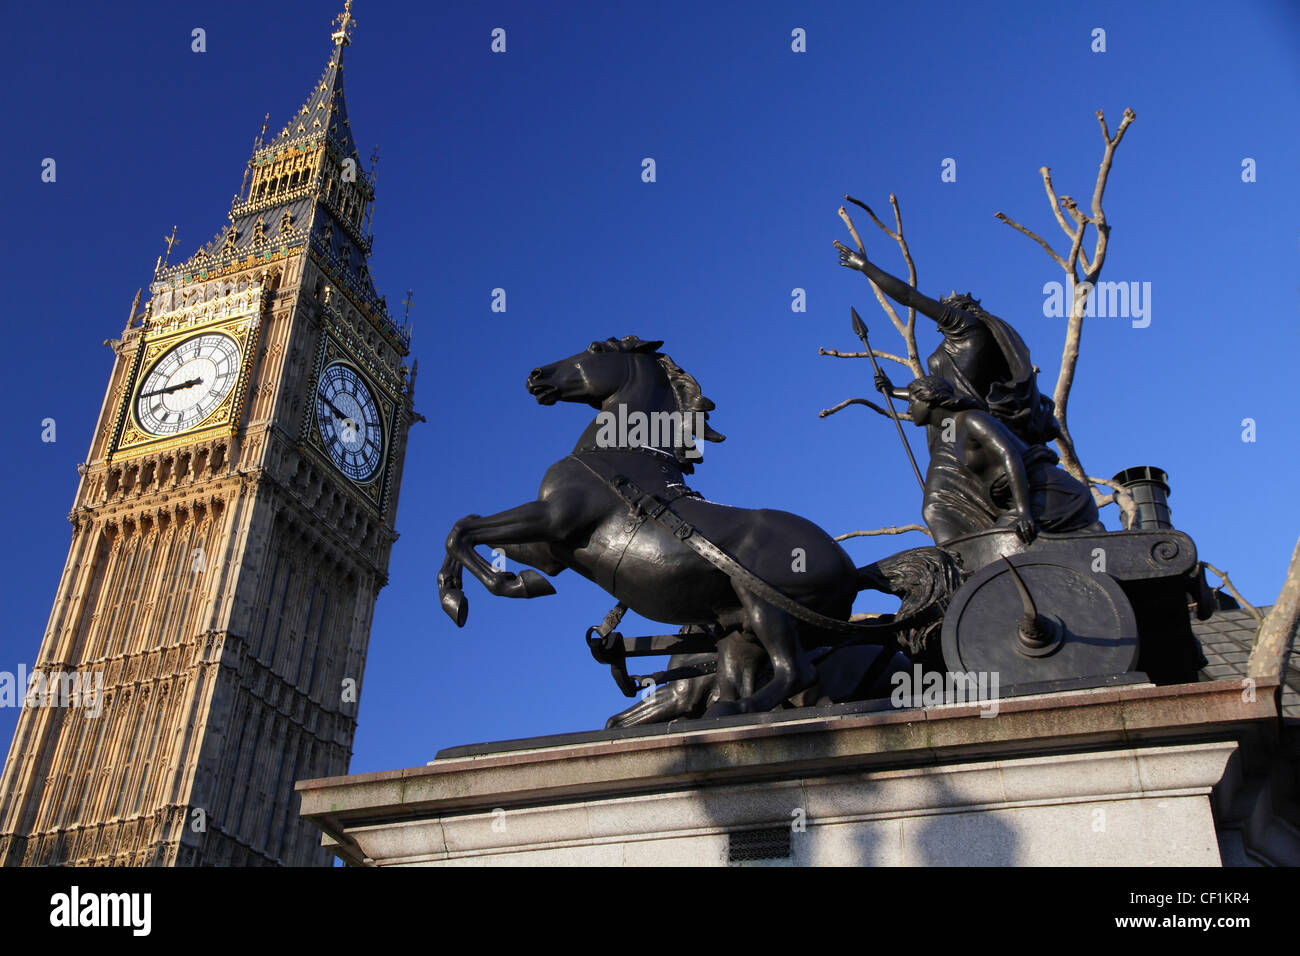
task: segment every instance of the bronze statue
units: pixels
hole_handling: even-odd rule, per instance
[[[949,490],[950,494],[970,493],[969,489],[978,489],[979,499],[971,504],[979,510],[995,514],[994,527],[1012,527],[1025,543],[1031,542],[1040,530],[1055,533],[1104,531],[1091,490],[1058,467],[1058,456],[1044,445],[1029,446],[1000,421],[967,396],[958,394],[949,381],[932,375],[914,380],[905,391],[909,399],[908,417],[919,427],[929,427],[937,431],[942,442],[951,447],[951,460],[966,473],[959,488]]]
[[[705,420],[714,404],[703,396],[697,381],[658,350],[662,342],[629,337],[594,342],[583,352],[531,371],[526,388],[543,405],[570,401],[600,410],[569,455],[548,468],[535,501],[486,517],[471,515],[455,523],[446,541],[447,556],[437,579],[442,606],[459,627],[464,625],[469,607],[462,589],[462,569],[467,569],[493,594],[524,599],[554,593],[553,587],[534,570],[513,573],[495,569],[474,548],[481,544],[504,549],[505,554],[551,575],[572,567],[644,617],[672,624],[696,626],[717,649],[718,699],[706,712],[711,715],[771,710],[815,681],[815,670],[799,651],[873,634],[877,643],[893,646],[896,623],[848,623],[858,590],[881,583],[875,571],[858,570],[839,544],[814,523],[784,511],[731,508],[706,500],[686,487],[684,478],[701,459],[696,440],[722,441]],[[765,672],[751,689],[753,669],[737,661],[748,638],[764,651]],[[615,433],[629,425],[627,437]]]
[[[702,458],[700,442],[724,440],[707,422],[714,405],[657,342],[631,336],[592,342],[586,350],[531,371],[525,386],[540,404],[583,403],[596,411],[570,454],[546,470],[536,500],[488,517],[471,515],[453,524],[437,581],[442,608],[459,627],[466,623],[465,569],[498,596],[529,598],[555,593],[547,578],[572,567],[620,602],[586,637],[588,648],[629,698],[653,684],[655,690],[609,720],[609,728],[877,698],[890,668],[910,664],[932,672],[999,673],[1003,686],[1042,687],[1044,682],[1122,675],[1137,666],[1163,681],[1194,678],[1199,653],[1164,624],[1197,586],[1192,540],[1173,530],[1105,532],[1090,489],[1057,467],[1060,459],[1045,445],[1059,433],[1052,401],[1039,392],[1028,350],[1018,333],[968,295],[932,300],[838,243],[843,265],[862,271],[895,300],[933,318],[945,339],[927,359],[929,373],[898,390],[877,367],[876,385],[887,397],[908,400],[908,411],[875,409],[926,429],[931,458],[923,482],[922,512],[936,546],[915,548],[858,568],[836,541],[812,523],[790,512],[730,508],[705,499],[685,484]],[[674,634],[627,638],[615,630],[626,610],[681,628]],[[898,596],[901,607],[893,614],[851,615],[855,597],[866,588]],[[644,677],[628,674],[629,658],[668,656],[667,669]],[[491,546],[529,567],[516,574],[495,567],[475,548]],[[854,312],[854,326],[870,352],[865,326]]]
[[[933,319],[945,340],[926,360],[930,375],[949,381],[955,393],[992,415],[1027,446],[1044,445],[1058,434],[1051,400],[1039,392],[1029,350],[1010,324],[987,312],[969,295],[951,295],[938,302],[874,265],[862,255],[838,243],[841,265],[861,271],[894,300]],[[930,458],[924,485],[923,518],[938,543],[995,526],[1000,513],[987,502],[971,472],[954,459],[952,444],[942,440],[941,429],[931,425],[926,431]],[[877,374],[877,385],[888,398],[908,399],[907,390],[895,388],[885,375]]]
[[[540,404],[583,403],[597,411],[570,454],[547,469],[536,500],[490,516],[469,515],[452,526],[438,583],[442,607],[460,627],[469,613],[461,576],[466,568],[493,594],[527,599],[555,592],[538,570],[500,571],[474,549],[484,544],[552,576],[571,567],[616,597],[619,605],[587,633],[587,645],[628,697],[652,683],[657,690],[610,719],[610,727],[874,698],[891,668],[913,662],[928,670],[999,671],[1004,686],[1130,671],[1139,643],[1130,596],[1140,621],[1163,619],[1191,585],[1196,549],[1177,531],[1105,533],[1088,490],[1058,469],[1053,452],[1023,437],[1048,431],[1041,416],[1052,407],[1019,372],[1019,338],[984,319],[956,316],[966,335],[930,363],[960,373],[961,391],[948,379],[928,375],[909,385],[909,419],[932,434],[925,508],[939,546],[911,549],[860,568],[821,528],[787,511],[735,509],[705,500],[684,483],[702,458],[697,441],[722,441],[706,420],[713,407],[695,380],[652,342],[633,336],[594,342],[584,351],[532,371],[525,384]],[[1196,661],[1155,630],[1142,667],[1182,680]],[[628,608],[650,619],[681,626],[677,634],[627,639],[613,629]],[[850,616],[856,595],[867,588],[901,597],[894,614]],[[669,655],[668,669],[644,678],[628,674],[627,658]],[[1103,541],[1110,566],[1100,575],[1082,559]],[[978,529],[959,536],[960,522],[940,523],[953,513],[979,516]]]

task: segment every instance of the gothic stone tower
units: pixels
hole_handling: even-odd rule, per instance
[[[74,537],[34,670],[46,674],[102,675],[102,700],[91,706],[25,706],[0,781],[0,862],[9,865],[327,865],[317,831],[299,819],[295,780],[343,774],[348,768],[374,604],[386,580],[408,429],[413,420],[414,365],[408,372],[409,335],[390,318],[367,273],[374,174],[361,169],[343,101],[343,58],[353,23],[347,9],[337,20],[330,60],[305,104],[273,142],[257,142],[226,230],[184,263],[159,267],[143,314],[132,313],[122,337],[70,519]]]

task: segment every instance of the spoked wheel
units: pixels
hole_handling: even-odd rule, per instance
[[[1133,609],[1118,583],[1105,572],[1094,572],[1085,564],[1056,557],[1038,557],[1026,554],[999,559],[978,571],[956,592],[945,616],[942,633],[943,656],[948,671],[997,673],[1000,686],[1125,673],[1134,668],[1138,653],[1138,632]]]

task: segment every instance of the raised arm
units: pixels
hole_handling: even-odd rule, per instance
[[[941,317],[945,308],[941,303],[924,295],[905,282],[879,268],[860,253],[851,250],[836,240],[835,245],[840,250],[840,264],[848,268],[852,268],[862,272],[893,300],[908,308],[913,308],[937,322]]]

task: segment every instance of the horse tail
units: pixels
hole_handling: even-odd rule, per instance
[[[915,654],[923,651],[937,639],[949,601],[964,579],[956,556],[938,547],[928,546],[904,551],[856,569],[857,590],[874,590],[900,597],[902,603],[892,619],[900,627],[898,639],[903,648]]]

